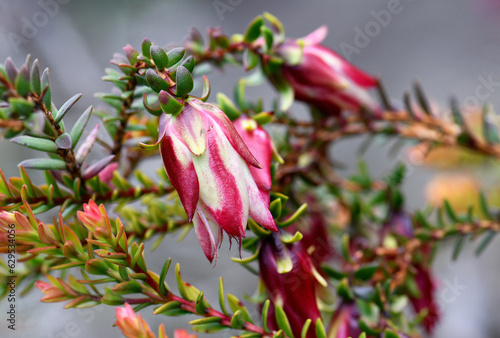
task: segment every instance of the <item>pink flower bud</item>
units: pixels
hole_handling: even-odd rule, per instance
[[[149,327],[147,323],[143,320],[141,315],[135,313],[131,306],[126,302],[124,307],[116,307],[116,323],[122,332],[125,337],[132,338],[155,338],[154,334]]]
[[[271,164],[273,153],[273,143],[271,138],[267,132],[263,128],[258,125],[256,121],[244,115],[234,121],[234,126],[251,152],[256,158],[262,167],[261,169],[253,166],[249,166],[250,172],[259,190],[267,205],[269,205],[270,200],[269,191],[271,188],[272,183],[271,176]]]
[[[342,110],[357,111],[363,106],[376,112],[381,111],[379,106],[367,90],[377,87],[377,79],[355,67],[336,53],[320,44],[326,36],[327,32],[326,26],[322,26],[301,40],[289,40],[279,47],[279,53],[285,58],[285,62],[281,69],[284,77],[294,89],[295,99],[311,104],[322,112],[329,115],[338,115]],[[293,59],[299,59],[298,63]]]
[[[263,197],[249,170],[249,166],[260,168],[259,163],[252,154],[229,119],[219,108],[195,99],[186,102],[182,112],[175,116],[162,115],[160,122],[160,136],[161,140],[160,151],[166,171],[171,183],[178,193],[189,220],[193,220],[196,234],[206,256],[212,263],[223,236],[223,232],[239,241],[244,237],[249,216],[267,229],[277,231],[274,220]]]
[[[189,333],[187,330],[183,329],[178,329],[174,330],[174,338],[197,338],[197,335],[193,334],[189,334]]]
[[[316,301],[316,280],[313,273],[313,267],[310,259],[306,251],[300,242],[288,245],[283,244],[280,238],[276,233],[263,240],[259,258],[260,277],[269,295],[272,304],[270,309],[269,324],[273,329],[278,329],[277,323],[274,319],[274,305],[277,304],[281,305],[287,316],[291,326],[294,336],[301,336],[301,331],[306,320],[310,318],[314,324],[317,319],[321,317]],[[307,337],[312,338],[316,337],[313,329],[309,329]],[[283,271],[283,266],[289,265],[283,262],[290,260],[290,266]],[[277,271],[281,269],[281,273]]]
[[[83,204],[84,211],[78,211],[77,213],[79,219],[88,230],[93,230],[99,227],[105,227],[105,223],[106,221],[105,216],[97,205],[93,200],[90,200],[88,204]]]
[[[49,283],[41,281],[36,281],[35,283],[35,287],[36,287],[46,295],[40,300],[43,302],[58,302],[63,301],[69,299],[68,295],[62,290],[55,286]]]

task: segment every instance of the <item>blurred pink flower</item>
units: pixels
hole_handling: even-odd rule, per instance
[[[125,337],[130,338],[155,338],[154,333],[150,329],[147,323],[142,319],[141,315],[135,313],[131,306],[127,303],[125,303],[124,307],[116,307],[116,323],[122,332]]]

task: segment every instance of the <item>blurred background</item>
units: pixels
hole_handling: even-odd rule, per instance
[[[456,96],[465,107],[488,102],[497,107],[500,101],[500,5],[498,0],[443,0],[439,1],[397,0],[384,1],[340,0],[335,1],[319,0],[210,0],[158,1],[110,0],[106,1],[46,0],[0,0],[0,61],[10,55],[19,66],[28,53],[39,59],[42,67],[50,67],[53,101],[59,106],[75,93],[83,92],[83,97],[71,112],[73,122],[88,105],[101,105],[92,93],[110,90],[111,85],[100,80],[112,56],[128,43],[139,49],[144,36],[160,45],[181,43],[192,25],[204,33],[208,26],[221,26],[226,34],[242,33],[251,19],[264,11],[271,12],[283,21],[289,37],[302,37],[324,23],[330,28],[325,44],[346,57],[357,66],[383,79],[389,94],[397,103],[417,78],[436,106],[446,106],[451,96]],[[479,259],[474,256],[475,244],[467,245],[457,262],[451,262],[451,245],[443,245],[432,267],[439,280],[437,295],[442,311],[442,318],[434,337],[500,337],[500,271],[498,263],[500,241],[495,240]],[[0,327],[0,337],[120,337],[120,331],[112,326],[115,313],[112,307],[101,306],[83,310],[63,310],[63,303],[40,304],[41,292],[34,290],[27,296],[18,300],[18,316],[15,334],[7,330],[4,321]],[[230,261],[229,256],[237,256],[237,250],[228,251],[228,245],[223,246],[217,266],[213,269],[204,258],[193,231],[181,244],[169,236],[154,253],[147,253],[149,268],[158,272],[168,256],[181,263],[183,278],[205,291],[212,303],[216,303],[217,278],[224,275],[226,291],[238,295],[255,292],[256,278]],[[399,161],[406,161],[409,167],[405,188],[409,210],[421,207],[427,198],[425,186],[436,176],[436,169],[415,167],[403,152],[394,156],[388,156],[389,144],[375,143],[365,157],[374,176],[380,178]],[[18,174],[16,164],[32,155],[30,151],[3,140],[0,145],[0,164],[6,176]],[[337,159],[347,165],[344,174],[356,167],[359,157],[356,150],[361,145],[362,139],[349,139],[338,144],[333,151]],[[232,93],[234,81],[244,72],[227,67],[225,74],[211,73],[212,92]],[[466,169],[467,177],[480,187],[498,185],[493,165]],[[174,327],[185,327],[190,317],[169,318],[150,315],[148,309],[142,313],[155,332],[160,323],[165,323],[170,336]],[[447,167],[449,182],[431,190],[431,197],[455,184],[464,173]],[[264,98],[268,105],[276,94],[268,85],[251,91],[251,96]],[[161,165],[158,158],[145,163],[151,173]],[[6,301],[0,303],[0,312],[7,311]],[[293,110],[304,113],[305,108],[297,104]],[[168,279],[170,286],[176,282]]]

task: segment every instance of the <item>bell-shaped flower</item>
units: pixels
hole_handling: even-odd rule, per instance
[[[295,337],[300,337],[302,329],[306,320],[310,318],[312,323],[316,323],[317,319],[321,318],[316,299],[316,286],[318,273],[315,271],[309,256],[300,242],[284,245],[277,234],[273,234],[263,240],[259,255],[259,275],[269,295],[271,301],[271,305],[268,318],[268,325],[273,329],[279,329],[274,317],[275,310],[275,305],[280,305],[286,314]],[[310,328],[306,336],[308,338],[316,338],[314,330]]]
[[[224,232],[239,241],[244,237],[249,216],[265,228],[278,231],[267,204],[251,174],[247,164],[256,168],[261,168],[260,164],[252,154],[226,115],[217,107],[197,99],[184,101],[182,109],[177,114],[167,115],[163,114],[160,119],[159,134],[161,139],[160,152],[170,182],[177,191],[189,219],[193,221],[196,234],[205,255],[211,263],[217,255],[217,247],[221,244]],[[158,97],[163,107],[174,101],[179,104],[177,100],[163,90]]]
[[[234,121],[234,126],[251,152],[262,166],[262,169],[249,165],[250,172],[259,190],[267,205],[269,205],[270,200],[269,191],[271,188],[272,183],[271,176],[271,163],[274,149],[273,142],[270,136],[263,128],[258,125],[256,121],[244,115],[243,115]]]
[[[337,115],[344,110],[358,112],[362,106],[375,112],[380,112],[380,107],[370,94],[368,90],[377,87],[377,79],[355,67],[336,53],[320,44],[327,35],[327,26],[323,26],[302,39],[287,41],[278,47],[278,53],[284,57],[284,63],[281,67],[281,73],[284,78],[292,87],[294,91],[295,99],[305,102],[313,106],[323,113],[330,115]],[[277,85],[276,81],[271,74],[271,81]]]

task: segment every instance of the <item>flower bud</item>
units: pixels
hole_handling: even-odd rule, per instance
[[[278,53],[286,59],[281,69],[281,73],[286,81],[292,86],[296,99],[307,103],[313,106],[323,113],[329,115],[338,115],[341,111],[346,110],[357,112],[362,107],[377,112],[381,110],[378,104],[370,95],[368,90],[377,87],[377,79],[365,73],[352,65],[336,53],[320,44],[327,34],[327,29],[324,25],[301,40],[290,40],[279,46]],[[274,74],[270,74],[270,78],[279,88],[279,81]]]
[[[83,204],[84,211],[78,211],[77,215],[79,219],[87,229],[93,232],[96,228],[101,227],[105,227],[106,218],[104,214],[93,200],[90,200],[88,204]]]
[[[125,303],[124,307],[116,307],[116,323],[122,332],[125,337],[130,338],[135,338],[139,337],[144,338],[155,338],[154,334],[149,327],[140,314],[135,313],[131,306],[127,303]]]

